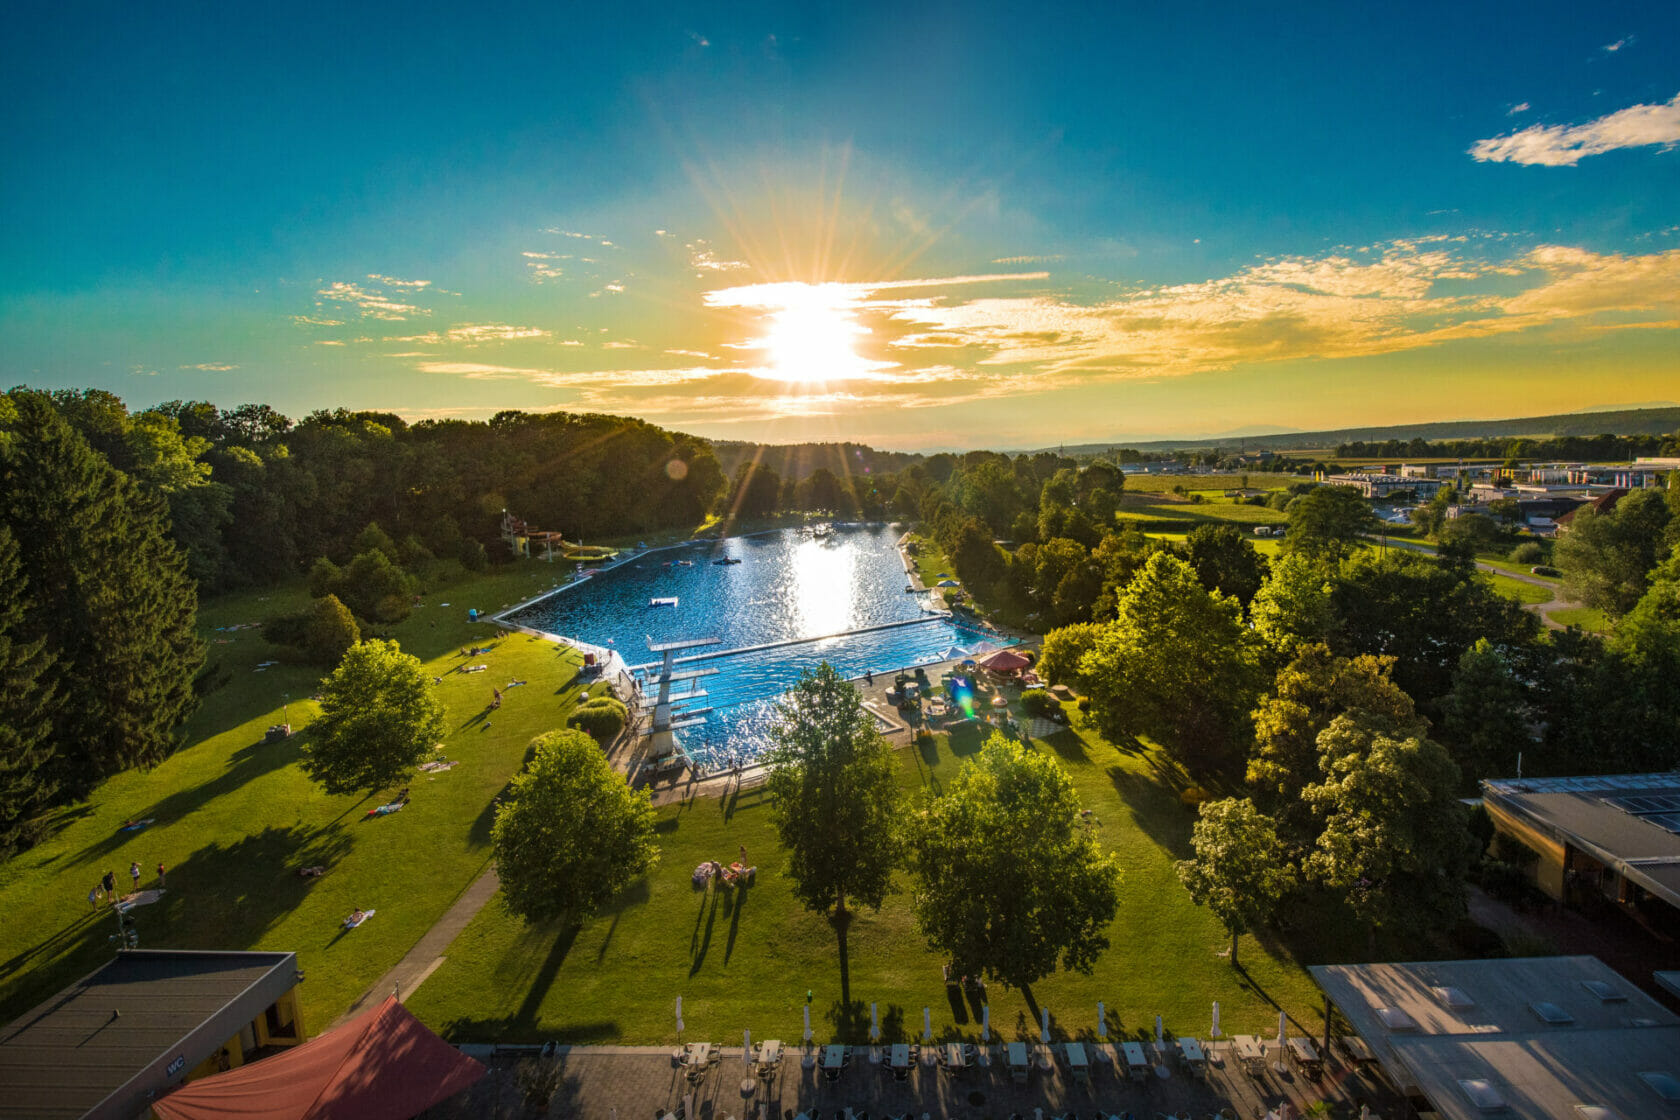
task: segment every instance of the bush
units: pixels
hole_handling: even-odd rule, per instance
[[[1532,540],[1518,545],[1509,552],[1508,558],[1511,562],[1520,564],[1531,565],[1540,563],[1545,560],[1545,551],[1542,545]]]
[[[1031,715],[1047,717],[1061,708],[1060,701],[1043,689],[1028,689],[1022,694],[1021,703],[1023,710]]]
[[[469,572],[482,572],[488,565],[488,556],[483,544],[477,540],[463,539],[460,544],[456,558]]]
[[[320,598],[334,591],[342,577],[342,572],[332,561],[323,556],[316,559],[307,576],[307,584],[309,593],[312,598]]]
[[[372,550],[356,556],[342,574],[335,592],[358,616],[378,622],[393,623],[401,621],[409,615],[416,582],[382,551]]]
[[[348,608],[335,595],[329,594],[318,599],[308,613],[301,644],[302,651],[311,663],[336,668],[348,649],[362,639],[358,625]]]
[[[611,696],[603,696],[590,700],[576,709],[568,720],[568,726],[585,731],[600,743],[608,742],[618,735],[628,721],[628,709],[624,703]]]

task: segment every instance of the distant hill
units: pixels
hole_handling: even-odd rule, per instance
[[[1583,412],[1539,417],[1440,422],[1384,427],[1351,428],[1325,431],[1138,442],[1125,440],[1064,446],[1060,449],[1067,455],[1100,454],[1121,446],[1150,451],[1204,448],[1263,450],[1328,449],[1354,441],[1374,442],[1420,438],[1431,440],[1516,437],[1619,435],[1662,435],[1680,430],[1680,406]]]

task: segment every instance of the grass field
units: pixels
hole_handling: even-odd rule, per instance
[[[460,764],[435,778],[415,777],[411,805],[398,814],[363,822],[364,812],[386,798],[328,797],[298,767],[320,672],[281,664],[255,672],[275,651],[255,630],[217,630],[262,619],[307,601],[299,588],[228,597],[203,605],[200,619],[214,665],[231,673],[231,682],[209,695],[185,729],[186,746],[155,769],[119,774],[89,801],[62,814],[55,834],[0,868],[0,1021],[6,1021],[108,959],[115,921],[108,911],[91,912],[86,894],[106,869],[113,869],[126,893],[130,860],[143,868],[142,887],[152,885],[158,862],[166,864],[168,890],[160,902],[133,911],[143,947],[296,950],[308,978],[301,992],[308,1030],[322,1029],[408,950],[487,864],[491,801],[521,764],[530,737],[561,724],[575,697],[575,655],[560,656],[553,645],[465,621],[467,606],[496,610],[555,582],[556,569],[532,562],[436,593],[394,632],[404,649],[424,659],[450,712],[444,754]],[[454,673],[460,646],[492,643],[492,651],[473,659],[491,669],[468,677]],[[339,920],[356,907],[377,909],[376,917],[353,932],[340,931]],[[506,691],[502,708],[486,719],[490,689],[517,677],[530,684]],[[265,728],[281,721],[284,703],[295,733],[288,741],[264,743]],[[295,870],[317,864],[330,868],[320,879],[301,880]],[[137,833],[118,831],[127,820],[154,821]]]
[[[1170,519],[1198,523],[1233,523],[1243,527],[1285,525],[1288,517],[1284,512],[1266,507],[1226,500],[1216,497],[1197,503],[1182,500],[1174,501],[1165,500],[1141,501],[1134,495],[1125,499],[1123,506],[1115,514],[1119,522]]]
[[[1500,574],[1488,574],[1495,588],[1500,594],[1524,604],[1533,605],[1551,602],[1556,596],[1552,588],[1539,586]]]
[[[681,994],[688,1038],[729,1039],[750,1028],[756,1037],[799,1039],[806,991],[812,991],[812,1026],[819,1038],[867,1039],[870,1001],[879,1001],[885,1037],[904,1040],[920,1032],[922,1006],[931,1007],[938,1037],[978,1037],[977,1011],[947,999],[938,956],[924,946],[902,889],[877,913],[863,912],[851,929],[849,959],[852,1003],[841,1004],[836,941],[826,921],[801,909],[791,894],[762,795],[750,791],[740,800],[697,800],[659,813],[661,864],[609,909],[571,935],[551,926],[527,927],[492,904],[463,932],[440,967],[408,1002],[417,1016],[455,1040],[564,1040],[600,1043],[667,1043],[675,1040],[674,999]],[[1060,974],[1033,986],[1032,997],[1051,1012],[1054,1033],[1067,1037],[1094,1031],[1096,1002],[1107,1001],[1111,1032],[1135,1036],[1152,1030],[1156,1013],[1177,1032],[1205,1032],[1212,1000],[1221,1000],[1224,1031],[1273,1031],[1279,1003],[1301,1025],[1321,1024],[1319,996],[1300,964],[1273,936],[1242,938],[1242,973],[1218,956],[1229,938],[1209,912],[1193,905],[1177,880],[1173,863],[1186,855],[1192,818],[1152,752],[1124,752],[1104,742],[1075,716],[1077,727],[1036,745],[1056,756],[1073,776],[1100,843],[1117,854],[1124,871],[1119,913],[1109,931],[1110,946],[1091,976]],[[981,740],[972,733],[897,751],[905,789],[938,788]],[[689,876],[700,861],[731,858],[742,844],[759,868],[755,885],[732,895],[695,890]],[[1037,1016],[1022,993],[993,984],[989,993],[992,1029],[1010,1038],[1037,1036]],[[1364,939],[1356,946],[1313,946],[1314,953],[1359,955]]]
[[[1234,474],[1172,475],[1164,474],[1126,474],[1124,489],[1127,494],[1170,493],[1177,487],[1182,487],[1187,491],[1211,491],[1218,495],[1225,490],[1241,487],[1244,475]],[[1301,481],[1299,476],[1254,471],[1247,474],[1248,486],[1254,489],[1269,489],[1282,488],[1293,482]]]
[[[1613,624],[1603,612],[1595,608],[1585,607],[1576,607],[1551,612],[1550,617],[1559,624],[1566,626],[1575,626],[1592,633],[1609,634],[1614,629]]]

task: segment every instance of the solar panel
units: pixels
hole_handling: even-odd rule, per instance
[[[1669,813],[1646,816],[1642,818],[1672,833],[1680,834],[1680,812]]]

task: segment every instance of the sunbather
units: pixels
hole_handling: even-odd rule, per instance
[[[352,912],[350,916],[345,919],[341,926],[347,929],[353,929],[362,924],[376,912],[372,909],[364,910],[358,908]]]
[[[297,871],[299,876],[305,878],[312,878],[319,877],[325,874],[326,868],[320,865],[310,867],[301,868]]]

